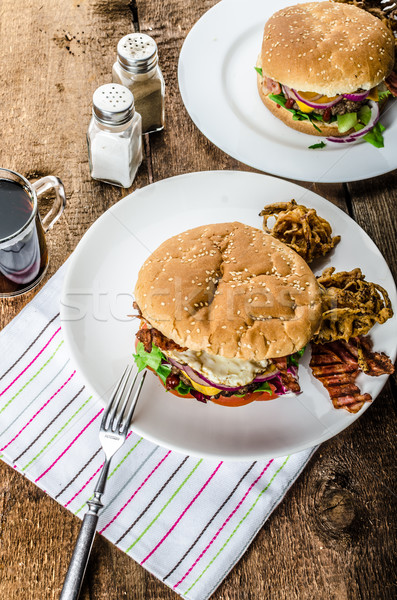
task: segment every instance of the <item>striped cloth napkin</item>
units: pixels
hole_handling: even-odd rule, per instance
[[[307,463],[314,449],[291,456],[262,461],[240,463],[205,460],[190,456],[185,456],[149,442],[131,431],[123,447],[114,458],[104,499],[105,506],[99,518],[98,531],[184,598],[195,600],[208,599],[245,551],[252,540]],[[60,291],[65,270],[65,264],[32,301],[0,334],[0,455],[3,460],[22,473],[67,509],[82,519],[104,459],[97,439],[103,405],[88,392],[81,377],[70,360],[63,338],[59,314]]]

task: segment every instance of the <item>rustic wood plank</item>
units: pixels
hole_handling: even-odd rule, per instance
[[[63,178],[69,199],[68,210],[48,237],[51,256],[50,275],[61,265],[86,230],[102,212],[128,192],[90,181],[84,137],[90,114],[91,95],[96,86],[108,80],[117,41],[135,26],[155,37],[159,43],[160,62],[167,81],[167,128],[164,133],[153,135],[147,145],[148,156],[132,189],[162,178],[186,172],[216,168],[252,170],[219,151],[198,132],[183,107],[177,86],[176,71],[180,47],[190,27],[216,0],[173,0],[167,4],[151,0],[69,0],[65,2],[30,0],[18,4],[17,19],[13,0],[3,0],[0,6],[0,21],[7,24],[7,36],[0,36],[1,76],[9,85],[0,91],[3,110],[2,164],[34,178],[51,173]],[[215,600],[240,600],[266,598],[274,600],[393,599],[396,520],[394,450],[396,424],[391,385],[361,419],[337,437],[324,445],[215,595]],[[15,471],[0,464],[0,597],[21,600],[58,598],[71,551],[79,529],[79,521]],[[97,537],[82,594],[83,600],[120,600],[126,598],[168,600],[179,596],[102,538]],[[350,210],[396,268],[395,215],[396,173],[369,182],[355,183],[348,186],[303,184],[346,210]],[[34,294],[0,303],[0,326],[4,326]],[[18,99],[18,113],[11,106],[14,94]],[[24,45],[17,43],[23,30]]]
[[[397,246],[396,242],[397,236],[397,172],[394,171],[383,176],[359,182],[348,183],[347,188],[354,218],[376,243],[389,265],[395,279],[397,279]]]
[[[115,50],[118,40],[131,25],[131,12],[128,1],[70,0],[66,2],[30,0],[19,2],[15,19],[16,5],[12,0],[3,0],[0,5],[0,19],[3,31],[7,30],[7,35],[0,36],[0,80],[8,83],[0,89],[2,108],[2,131],[1,164],[22,174],[33,180],[48,174],[59,175],[65,186],[68,203],[67,209],[61,219],[47,236],[50,255],[50,267],[46,280],[57,270],[77,244],[88,227],[108,208],[128,193],[123,189],[92,181],[89,175],[85,133],[91,116],[92,93],[97,86],[111,80],[111,67],[115,59]],[[33,297],[34,291],[19,298],[0,301],[0,328],[4,326]],[[146,159],[130,191],[149,182]]]
[[[89,176],[85,134],[90,119],[92,93],[97,86],[109,80],[117,42],[131,28],[132,14],[128,1],[84,0],[69,0],[65,2],[32,0],[16,3],[10,0],[0,2],[0,21],[2,34],[0,38],[0,73],[2,82],[8,84],[1,87],[2,125],[1,165],[18,171],[32,180],[48,174],[58,175],[64,181],[68,202],[67,210],[47,237],[50,254],[50,266],[46,280],[57,270],[77,244],[88,227],[110,206],[126,195],[128,191],[92,181]],[[79,521],[31,483],[1,463],[0,468],[0,596],[9,600],[39,598],[44,600],[58,598],[79,527]],[[94,547],[93,559],[83,594],[84,598],[109,598],[108,589],[112,590],[112,598],[135,597],[145,597],[145,572],[126,556],[100,539]],[[4,326],[35,296],[33,292],[22,297],[0,301],[0,327]],[[131,190],[149,183],[146,159]]]

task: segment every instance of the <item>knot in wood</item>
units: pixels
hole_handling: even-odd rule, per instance
[[[339,537],[339,534],[348,532],[356,516],[356,511],[353,496],[349,490],[343,489],[332,489],[325,492],[320,499],[318,506],[318,517],[323,531],[334,537]]]

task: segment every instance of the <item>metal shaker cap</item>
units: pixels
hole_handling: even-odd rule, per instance
[[[111,125],[121,125],[126,123],[133,117],[135,110],[133,95],[129,89],[117,83],[105,84],[96,89],[93,95],[93,113],[100,122]]]
[[[157,44],[150,36],[143,33],[133,33],[123,37],[118,43],[117,47],[118,61],[125,70],[137,74],[142,74],[151,70],[158,63]]]

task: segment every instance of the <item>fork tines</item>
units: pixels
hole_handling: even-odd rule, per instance
[[[143,383],[146,375],[146,370],[141,374],[136,372],[131,381],[127,391],[126,390],[133,369],[132,365],[126,367],[110,398],[102,418],[101,429],[107,431],[111,431],[122,435],[126,435],[136,406]],[[128,407],[134,387],[137,382],[137,386],[129,408]]]

